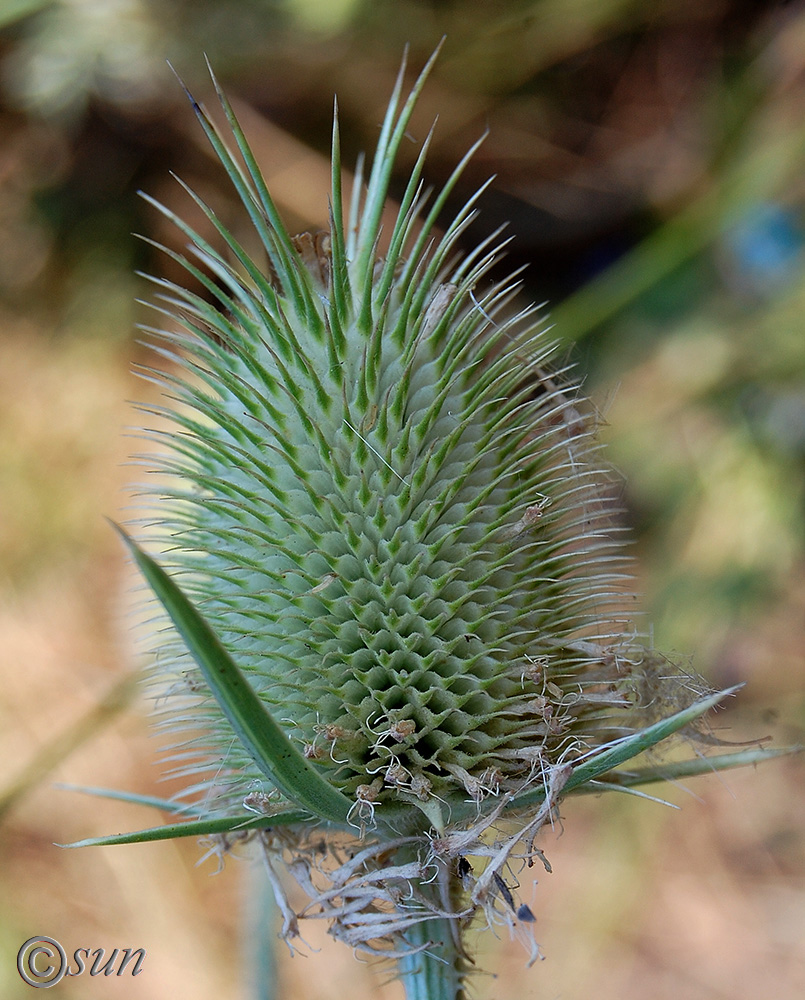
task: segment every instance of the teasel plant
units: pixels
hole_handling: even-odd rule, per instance
[[[325,919],[333,936],[357,951],[395,962],[409,1000],[462,998],[473,964],[466,931],[482,921],[522,939],[529,963],[540,957],[533,910],[515,892],[522,869],[549,865],[537,839],[568,795],[617,791],[646,796],[639,786],[755,762],[782,752],[757,745],[731,750],[712,736],[705,716],[736,689],[717,692],[644,642],[625,607],[631,602],[629,565],[617,516],[616,485],[599,452],[594,411],[561,364],[537,308],[518,304],[518,281],[491,276],[503,248],[499,233],[459,253],[484,188],[473,194],[442,231],[438,226],[475,145],[437,193],[423,181],[430,134],[422,143],[391,227],[383,222],[394,162],[436,52],[404,97],[405,62],[395,83],[368,176],[358,166],[349,199],[343,199],[337,110],[333,120],[329,232],[289,235],[231,105],[215,82],[226,125],[220,129],[191,96],[190,103],[241,202],[260,252],[256,257],[191,189],[185,189],[216,235],[208,239],[167,208],[152,202],[181,232],[186,250],[159,248],[187,271],[189,288],[159,277],[154,307],[161,320],[148,336],[160,363],[143,373],[163,387],[167,405],[143,408],[171,428],[152,431],[160,450],[142,460],[162,475],[146,490],[142,516],[121,534],[149,589],[154,643],[150,681],[171,775],[183,778],[184,790],[170,801],[103,791],[167,810],[174,821],[152,829],[82,841],[79,846],[201,836],[219,856],[248,840],[261,855],[282,916],[282,936],[293,950],[303,939],[303,920]],[[659,747],[675,735],[718,752],[663,762]]]

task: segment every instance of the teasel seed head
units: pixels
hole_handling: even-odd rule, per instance
[[[174,427],[160,434],[162,482],[150,495],[145,542],[160,549],[166,572],[134,545],[135,556],[177,628],[158,636],[159,725],[173,736],[174,770],[212,829],[258,829],[270,879],[280,895],[289,939],[299,930],[274,868],[280,856],[348,944],[410,963],[451,944],[456,996],[466,969],[459,937],[477,909],[530,935],[531,910],[514,900],[504,874],[514,855],[544,859],[533,840],[561,796],[696,719],[710,703],[703,686],[642,643],[623,610],[631,584],[614,511],[612,479],[599,454],[593,411],[562,367],[536,308],[519,306],[517,280],[491,277],[501,249],[496,236],[458,254],[481,192],[469,199],[441,234],[436,225],[475,146],[434,198],[421,181],[430,135],[422,145],[390,231],[381,227],[392,166],[432,60],[403,102],[403,69],[392,94],[368,180],[356,179],[344,209],[337,118],[333,129],[329,232],[292,236],[286,231],[227,98],[218,90],[230,133],[226,138],[194,100],[192,106],[242,201],[265,258],[257,261],[200,198],[188,192],[218,235],[218,248],[164,207],[187,241],[186,252],[164,251],[185,267],[197,292],[160,278],[156,308],[169,319],[151,337],[164,364],[146,373],[166,387],[169,404],[150,408]]]

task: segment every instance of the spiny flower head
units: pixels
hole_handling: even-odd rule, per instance
[[[695,719],[714,699],[696,702],[703,689],[641,643],[621,612],[629,580],[612,516],[610,478],[598,457],[593,422],[576,386],[551,364],[554,351],[534,308],[516,306],[517,282],[489,277],[500,250],[495,236],[459,256],[458,244],[475,212],[478,191],[440,234],[436,226],[467,159],[433,198],[421,181],[430,135],[422,145],[390,232],[381,226],[394,160],[431,62],[404,103],[399,73],[366,184],[358,173],[344,212],[337,120],[333,132],[329,233],[288,235],[230,105],[219,91],[234,150],[200,107],[192,103],[251,220],[266,259],[258,262],[191,191],[219,238],[220,250],[163,207],[188,240],[187,254],[166,251],[186,268],[200,293],[160,279],[158,307],[171,321],[152,333],[169,369],[150,374],[169,389],[172,431],[162,435],[164,483],[151,493],[149,518],[168,574],[135,546],[135,556],[176,626],[156,656],[161,725],[174,735],[175,773],[185,775],[200,827],[232,837],[258,828],[272,879],[278,855],[334,922],[334,932],[353,946],[403,957],[434,946],[437,922],[448,921],[441,945],[480,908],[512,925],[529,924],[529,907],[517,907],[501,873],[517,851],[534,856],[534,836],[564,791],[579,787]],[[284,902],[287,935],[296,934],[296,917]],[[482,875],[467,858],[487,857]],[[321,832],[330,830],[330,847],[321,854]]]

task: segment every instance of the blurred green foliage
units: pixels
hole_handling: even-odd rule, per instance
[[[805,160],[805,8],[802,2],[753,3],[748,0],[336,0],[7,0],[0,16],[0,172],[5,190],[0,211],[0,297],[8,314],[33,316],[51,336],[127,341],[134,333],[137,267],[163,274],[168,262],[129,234],[172,240],[136,193],[140,187],[171,203],[181,195],[167,175],[173,169],[226,214],[230,197],[194,129],[187,103],[166,62],[203,98],[211,92],[202,54],[206,53],[225,87],[269,129],[260,143],[270,179],[290,170],[298,195],[288,208],[302,229],[323,217],[325,190],[306,198],[302,180],[327,152],[332,94],[338,92],[346,163],[373,145],[380,113],[406,43],[417,67],[445,33],[448,40],[417,126],[420,140],[435,114],[441,116],[428,169],[437,184],[481,131],[491,129],[460,196],[491,173],[498,175],[467,241],[484,236],[506,220],[514,237],[506,266],[526,264],[525,293],[549,304],[556,331],[599,408],[602,431],[623,481],[624,504],[638,536],[641,579],[658,645],[697,653],[697,665],[721,685],[757,674],[781,691],[801,690],[805,420],[805,275],[802,165]],[[301,143],[285,166],[272,160],[285,139]]]

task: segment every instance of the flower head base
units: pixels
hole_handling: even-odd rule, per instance
[[[456,245],[475,212],[476,193],[440,235],[434,225],[467,160],[431,202],[422,188],[425,140],[381,256],[381,220],[393,161],[431,62],[401,107],[402,70],[386,115],[368,183],[356,178],[347,215],[343,215],[338,128],[334,127],[330,232],[291,237],[285,230],[228,101],[219,94],[238,151],[234,153],[195,101],[197,115],[242,200],[268,260],[260,267],[201,200],[193,196],[221,237],[222,252],[163,208],[190,241],[187,257],[172,252],[207,295],[163,281],[160,309],[172,319],[156,350],[185,374],[153,372],[176,402],[161,467],[171,478],[152,498],[154,541],[165,548],[169,575],[134,545],[135,557],[177,628],[156,659],[161,726],[180,735],[173,748],[199,818],[184,831],[259,831],[271,880],[284,900],[273,862],[280,856],[314,901],[305,915],[324,915],[347,944],[401,959],[404,975],[420,951],[441,953],[459,985],[464,970],[459,933],[477,910],[529,934],[534,915],[514,899],[505,877],[510,862],[542,857],[533,840],[563,794],[608,774],[609,787],[641,781],[611,774],[614,767],[698,718],[716,699],[637,640],[634,627],[620,614],[629,580],[613,515],[609,477],[599,462],[593,424],[576,386],[551,367],[552,348],[533,308],[515,308],[516,283],[488,278],[499,249],[491,239],[459,258]],[[297,934],[297,916],[283,901],[286,935]]]

